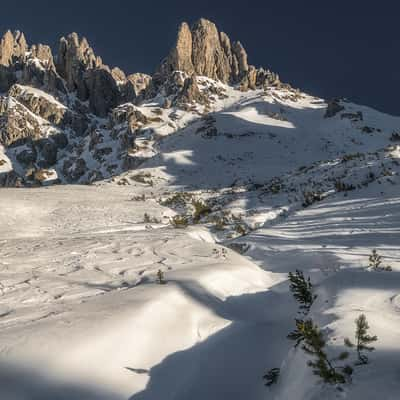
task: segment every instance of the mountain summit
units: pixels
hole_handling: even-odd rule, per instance
[[[32,86],[55,95],[59,99],[70,93],[74,93],[81,102],[89,101],[90,111],[101,117],[107,116],[108,112],[123,102],[139,101],[150,94],[145,91],[151,87],[152,78],[146,74],[136,73],[127,76],[120,68],[111,68],[102,61],[101,57],[97,56],[85,38],[80,38],[77,33],[72,33],[60,39],[57,55],[53,57],[50,46],[40,44],[29,46],[23,33],[7,31],[0,42],[0,91],[7,92],[14,83]],[[176,71],[185,72],[189,77],[194,74],[231,84],[240,84],[242,90],[253,89],[266,83],[277,84],[280,78],[271,72],[248,65],[247,54],[240,42],[231,43],[229,38],[224,32],[219,32],[215,24],[205,19],[200,19],[191,29],[186,22],[180,26],[176,43],[169,55],[154,75],[154,81],[157,87],[164,82]],[[154,94],[154,88],[150,93]]]
[[[231,42],[229,36],[223,32],[219,32],[215,24],[205,19],[201,19],[190,28],[186,22],[182,23],[180,27],[175,45],[166,59],[162,64],[155,76],[156,81],[165,79],[175,71],[182,71],[189,75],[195,74],[199,76],[203,76],[229,84],[240,84],[242,89],[254,89],[265,84],[276,84],[280,81],[277,75],[263,69],[257,69],[253,66],[248,64],[248,56],[246,51],[239,41]]]
[[[202,18],[191,29],[186,22],[180,26],[176,42],[170,53],[157,69],[153,77],[142,73],[125,74],[119,67],[110,68],[94,51],[85,38],[73,33],[61,38],[55,56],[49,46],[41,44],[29,45],[23,33],[7,31],[0,42],[0,91],[5,94],[0,99],[0,145],[4,145],[9,171],[0,175],[0,182],[4,185],[28,184],[35,177],[35,171],[44,169],[56,171],[50,176],[57,176],[56,181],[69,182],[89,182],[115,175],[138,163],[137,157],[131,157],[138,129],[152,121],[136,108],[144,102],[156,101],[164,108],[174,107],[187,111],[199,104],[209,111],[216,95],[221,98],[224,89],[218,84],[226,84],[242,91],[281,85],[278,76],[266,70],[249,65],[247,53],[240,42],[232,42],[225,33],[219,32],[215,24]],[[199,88],[198,76],[212,79],[214,84],[207,88]],[[107,149],[96,149],[106,138],[110,145]],[[89,146],[86,156],[82,156],[85,141]]]

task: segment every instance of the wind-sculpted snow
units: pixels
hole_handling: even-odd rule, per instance
[[[50,383],[46,386],[34,385],[40,399],[46,396],[46,390],[67,396],[70,389],[75,398],[81,398],[70,388],[82,386],[82,396],[85,392],[84,388],[94,386],[97,392],[109,391],[120,398],[144,389],[147,382],[152,379],[152,369],[166,357],[178,351],[182,351],[202,342],[215,332],[229,325],[233,320],[245,318],[250,326],[254,321],[231,298],[262,292],[276,280],[233,252],[223,251],[220,246],[193,238],[203,235],[173,229],[162,223],[150,224],[142,222],[145,211],[160,219],[171,212],[159,206],[131,200],[132,192],[116,188],[88,188],[70,187],[31,191],[11,190],[3,191],[1,199],[0,261],[1,265],[1,312],[2,380],[10,373],[5,364],[41,373]],[[157,270],[163,270],[168,284],[156,285]],[[30,398],[27,391],[22,398]],[[27,382],[26,391],[32,387]],[[256,320],[264,317],[255,315]]]

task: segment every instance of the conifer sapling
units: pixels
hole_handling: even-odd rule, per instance
[[[355,338],[356,342],[354,345],[349,339],[345,339],[346,346],[351,347],[355,346],[357,351],[358,359],[357,365],[364,365],[368,363],[368,357],[363,353],[367,351],[370,352],[374,350],[374,347],[370,346],[370,344],[378,340],[377,336],[370,336],[368,333],[369,328],[370,328],[365,315],[361,314],[355,321],[356,327]]]
[[[376,250],[374,249],[372,253],[369,257],[369,268],[375,271],[388,271],[388,272],[392,271],[392,267],[390,266],[381,266],[382,262],[382,257],[378,254]]]
[[[166,284],[166,280],[165,280],[163,271],[162,270],[158,270],[157,275],[157,283],[161,285],[162,285]]]
[[[300,309],[304,310],[304,314],[308,314],[311,307],[317,296],[312,293],[313,286],[309,277],[306,279],[302,271],[296,269],[296,273],[289,272],[290,289],[293,294],[294,298],[300,303]]]
[[[305,321],[301,320],[296,320],[296,331],[290,335],[292,335],[293,340],[297,340],[297,346],[303,341],[302,349],[308,354],[315,358],[307,363],[313,370],[314,374],[322,378],[325,383],[334,384],[340,384],[345,383],[347,378],[351,375],[353,371],[351,367],[347,365],[343,367],[334,366],[333,360],[330,360],[325,350],[326,342],[318,326],[310,319]],[[348,353],[343,351],[337,359],[342,361],[348,357]]]
[[[369,267],[374,270],[378,270],[379,269],[382,262],[382,257],[377,253],[376,249],[374,249],[369,257]]]

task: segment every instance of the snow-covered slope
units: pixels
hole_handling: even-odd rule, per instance
[[[322,100],[288,88],[273,88],[243,92],[200,76],[199,84],[203,91],[208,84],[218,87],[226,94],[214,100],[208,113],[199,105],[186,112],[178,108],[160,109],[161,98],[135,107],[152,122],[136,136],[136,151],[130,155],[133,169],[91,186],[60,186],[32,189],[3,189],[0,195],[0,395],[6,399],[33,399],[230,400],[306,400],[344,398],[355,400],[395,399],[400,388],[397,363],[400,328],[400,289],[399,192],[400,151],[395,139],[400,120],[351,103],[341,102],[343,109],[327,119],[327,104]],[[309,314],[324,332],[331,353],[342,351],[344,337],[354,336],[354,319],[364,312],[377,339],[368,365],[355,368],[352,381],[337,388],[321,384],[312,374],[303,351],[286,338],[293,329],[298,307],[289,290],[287,273],[298,269],[310,276],[318,296]],[[368,258],[374,248],[393,271],[368,271]],[[278,385],[265,389],[262,376],[273,367],[282,368]],[[90,166],[90,144],[82,141],[80,152]],[[104,138],[113,150],[108,156],[115,157],[112,137]],[[167,284],[157,284],[160,270]]]

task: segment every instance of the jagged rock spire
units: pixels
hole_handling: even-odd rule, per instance
[[[15,31],[13,35],[9,29],[4,35],[0,43],[0,64],[7,67],[11,65],[14,60],[21,60],[25,58],[25,55],[28,49],[27,43],[24,34],[19,31]]]
[[[152,79],[146,74],[134,74],[126,76],[124,72],[118,68],[111,69],[103,63],[101,58],[97,56],[85,37],[80,38],[77,33],[72,33],[60,39],[58,54],[54,59],[50,46],[39,44],[28,47],[24,34],[18,31],[14,33],[8,30],[0,41],[0,92],[7,92],[14,83],[19,83],[33,86],[51,93],[57,97],[67,93],[76,93],[78,99],[82,101],[89,101],[90,109],[94,114],[105,117],[111,109],[124,102],[133,101],[146,90]]]
[[[280,85],[279,77],[270,71],[256,68],[248,63],[248,55],[240,41],[232,42],[227,34],[219,31],[214,23],[203,18],[190,27],[186,22],[182,23],[179,28],[176,43],[153,77],[156,88],[168,81],[175,71],[183,72],[188,76],[194,75],[204,76],[230,84],[240,84],[241,90],[254,89],[258,86],[269,85]]]
[[[215,24],[205,19],[201,19],[190,28],[186,22],[182,23],[179,29],[176,43],[169,55],[160,68],[156,75],[159,80],[163,80],[174,71],[181,71],[190,75],[195,74],[204,76],[227,83],[234,83],[242,79],[247,72],[249,68],[247,61],[247,53],[239,41],[232,44],[228,36],[223,32],[219,32]]]
[[[102,59],[96,55],[85,38],[80,39],[76,33],[72,33],[65,37],[61,38],[59,46],[59,51],[56,65],[57,71],[61,77],[65,79],[69,91],[76,92],[79,99],[83,101],[89,100],[90,107],[93,112],[100,116],[106,116],[110,110],[122,102],[133,101],[150,84],[150,77],[143,74],[134,74],[127,77],[123,71],[119,68],[110,69],[107,65],[103,64]]]
[[[57,71],[62,78],[66,80],[68,91],[77,91],[78,99],[85,101],[89,98],[89,91],[84,79],[84,73],[88,70],[93,70],[102,66],[102,62],[100,58],[95,56],[93,49],[89,45],[85,37],[80,39],[77,33],[74,32],[65,37],[60,38],[56,67]]]
[[[192,34],[188,24],[185,22],[181,24],[178,32],[177,41],[175,47],[172,49],[168,60],[170,72],[177,71],[183,71],[191,74],[195,71],[192,60],[192,48],[193,50]]]

